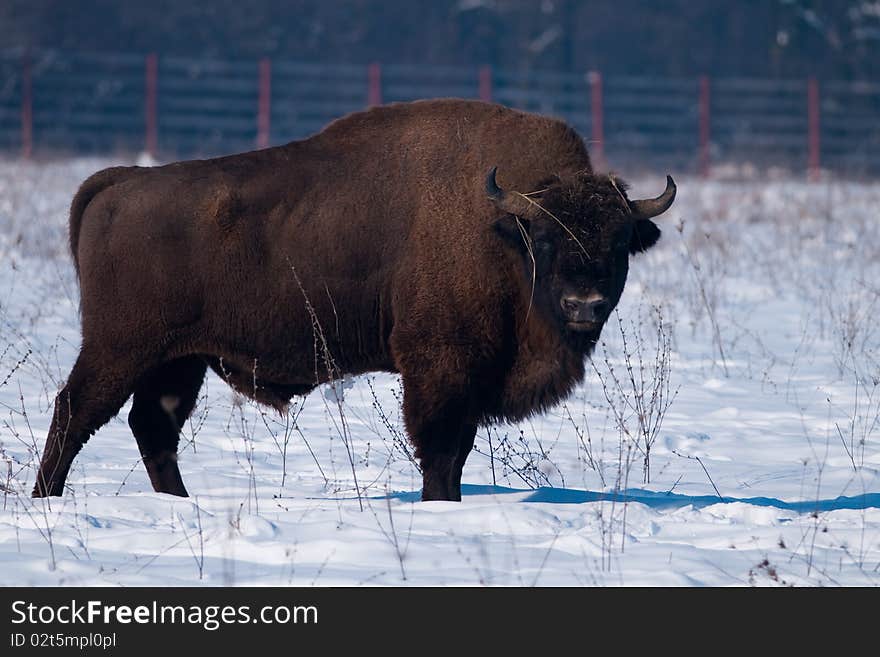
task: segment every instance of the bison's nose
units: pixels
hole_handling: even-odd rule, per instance
[[[606,299],[599,295],[592,295],[588,297],[574,296],[567,296],[562,298],[561,305],[566,317],[569,322],[601,322],[605,320],[610,310],[610,305]]]

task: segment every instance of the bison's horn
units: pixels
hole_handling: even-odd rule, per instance
[[[497,167],[492,167],[487,176],[486,181],[486,192],[489,198],[495,201],[502,201],[505,195],[503,190],[498,187],[496,179]]]
[[[659,196],[653,199],[646,199],[630,201],[630,206],[633,212],[638,218],[647,219],[657,216],[665,212],[672,204],[676,195],[676,186],[671,176],[667,175],[667,183],[665,191]]]
[[[497,167],[493,167],[487,174],[485,185],[487,196],[497,207],[506,212],[519,216],[527,216],[533,213],[532,205],[522,194],[507,192],[499,187],[496,180]]]

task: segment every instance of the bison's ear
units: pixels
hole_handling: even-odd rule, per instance
[[[504,239],[507,243],[516,248],[522,250],[526,250],[526,241],[529,237],[531,226],[531,222],[527,219],[510,214],[506,214],[495,221],[494,226],[495,232]]]
[[[638,219],[635,223],[633,230],[629,247],[630,254],[634,254],[645,251],[657,242],[661,234],[660,230],[655,223],[648,219]]]

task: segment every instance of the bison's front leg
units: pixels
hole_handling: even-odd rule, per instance
[[[423,478],[422,501],[438,500],[461,501],[460,485],[462,468],[473,443],[477,424],[469,419],[467,397],[460,394],[451,397],[448,390],[435,390],[424,381],[413,381],[404,377],[404,417],[409,435],[416,449],[415,454],[420,460]]]
[[[434,428],[423,432],[417,442],[416,454],[420,459],[423,475],[423,484],[422,501],[438,500],[461,501],[461,481],[464,463],[473,445],[476,432],[476,425],[462,420],[460,416],[440,423]]]
[[[454,466],[451,475],[451,488],[454,500],[461,501],[461,481],[463,472],[463,468],[468,457],[473,448],[475,440],[477,428],[476,424],[463,425],[463,430],[460,435],[458,452]]]

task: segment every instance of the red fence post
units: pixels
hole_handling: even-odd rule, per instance
[[[709,178],[711,165],[710,154],[711,128],[711,116],[710,109],[711,105],[710,88],[710,80],[708,76],[704,75],[699,78],[699,112],[699,173],[704,178]]]
[[[590,87],[591,127],[591,135],[592,159],[595,166],[599,168],[604,168],[605,164],[604,139],[604,115],[602,74],[597,71],[589,71],[588,78]]]
[[[259,63],[259,87],[257,125],[257,137],[256,142],[257,148],[268,148],[270,141],[271,113],[271,62],[269,58],[262,58]]]
[[[33,99],[32,86],[31,63],[30,51],[26,51],[23,56],[22,61],[21,119],[21,153],[23,158],[28,159],[31,157],[33,149]]]
[[[811,76],[808,81],[808,176],[809,180],[814,182],[819,180],[820,174],[820,108],[819,87],[817,79]]]
[[[158,150],[157,101],[158,89],[158,58],[156,53],[151,53],[146,56],[145,63],[145,150],[150,156],[155,157]]]
[[[374,106],[382,104],[382,95],[381,64],[373,62],[368,67],[368,106]]]
[[[483,66],[479,72],[479,99],[485,102],[491,102],[493,94],[492,83],[492,70],[490,66]]]

